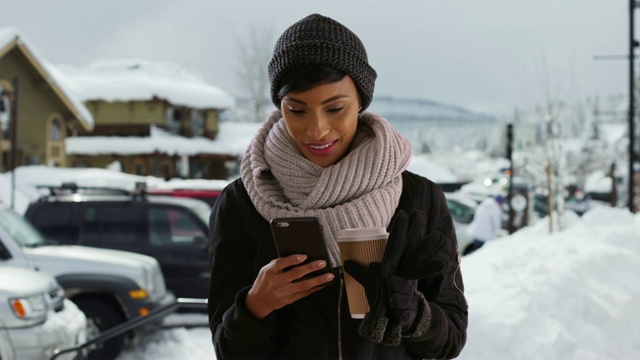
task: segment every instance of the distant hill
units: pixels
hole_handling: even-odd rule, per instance
[[[387,96],[379,96],[374,98],[369,109],[370,110],[383,116],[391,121],[419,121],[438,122],[443,121],[466,122],[468,121],[473,122],[494,123],[497,119],[489,115],[474,112],[460,106],[452,105],[426,99],[406,98],[399,98]]]
[[[479,149],[484,150],[495,142],[498,120],[492,116],[472,111],[462,107],[424,99],[404,98],[399,98],[384,96],[374,97],[369,110],[386,118],[406,137],[411,141],[414,153],[423,153],[449,151],[455,148],[460,149]]]
[[[422,153],[442,151],[447,151],[455,147],[462,149],[485,149],[491,142],[491,136],[495,136],[495,127],[498,123],[497,119],[492,116],[472,111],[463,107],[425,99],[390,97],[392,96],[376,96],[373,100],[368,110],[376,113],[386,118],[406,137],[411,141],[414,153]],[[247,100],[237,99],[235,108],[223,114],[223,119],[227,121],[247,121],[250,117],[246,108]],[[262,112],[265,117],[274,109],[272,104],[268,103]]]

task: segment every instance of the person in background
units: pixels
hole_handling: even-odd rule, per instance
[[[470,232],[472,233],[473,241],[464,248],[463,255],[467,255],[472,253],[482,247],[485,243],[498,237],[499,232],[502,227],[502,217],[503,212],[501,207],[505,200],[505,198],[501,195],[496,195],[496,196],[485,198],[475,210],[474,217],[470,226]]]
[[[366,110],[372,101],[376,71],[370,66],[363,43],[352,31],[333,19],[313,13],[287,28],[277,42],[268,68],[272,101],[277,108],[267,118],[245,152],[241,165],[241,177],[226,187],[213,207],[210,220],[212,268],[208,302],[210,326],[217,359],[293,358],[298,359],[439,359],[456,357],[465,345],[468,315],[453,224],[443,193],[432,181],[407,171],[411,156],[411,145],[387,120]],[[363,319],[351,319],[342,278],[342,267],[337,241],[338,232],[344,228],[385,227],[390,234],[382,262],[369,264],[345,262],[344,269],[365,287],[371,310]],[[279,258],[270,228],[270,221],[275,217],[313,216],[320,219],[330,259],[305,262],[305,254],[298,254]],[[305,275],[328,266],[332,273],[301,279]]]

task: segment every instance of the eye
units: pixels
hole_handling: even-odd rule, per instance
[[[304,110],[294,109],[288,108],[289,112],[297,116],[301,116],[301,115],[305,114],[305,112]]]
[[[337,107],[328,109],[327,112],[332,113],[337,113],[341,111],[346,107],[342,106],[341,107]]]

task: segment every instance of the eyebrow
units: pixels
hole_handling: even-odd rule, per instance
[[[326,104],[341,98],[345,98],[349,96],[347,95],[337,95],[335,96],[334,96],[321,102],[321,105]],[[286,96],[285,99],[290,101],[304,105],[308,105],[307,103],[301,100],[290,96]]]

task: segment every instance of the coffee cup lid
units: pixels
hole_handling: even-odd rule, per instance
[[[371,228],[360,228],[344,229],[339,231],[338,237],[338,241],[354,241],[375,240],[386,239],[388,236],[388,234],[385,227],[375,227]]]

